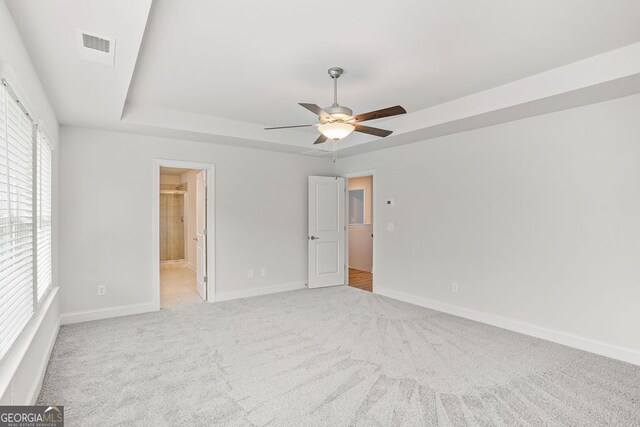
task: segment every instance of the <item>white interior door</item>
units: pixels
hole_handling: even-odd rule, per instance
[[[207,301],[207,188],[206,171],[202,171],[197,174],[196,181],[196,259],[197,281],[197,291],[203,300]]]
[[[314,288],[345,284],[345,218],[344,214],[345,188],[345,182],[343,178],[309,176],[308,223],[308,288]]]

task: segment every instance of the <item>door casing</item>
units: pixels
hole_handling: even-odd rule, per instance
[[[206,190],[207,186],[206,181],[206,170],[199,170],[196,176],[196,199],[195,203],[196,209],[196,271],[197,275],[196,280],[196,290],[203,300],[207,300],[208,290],[207,282],[208,278],[207,273],[207,233],[206,214],[207,210],[206,205]]]

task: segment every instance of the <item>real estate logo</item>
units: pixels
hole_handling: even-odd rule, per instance
[[[64,427],[64,406],[0,406],[0,427]]]

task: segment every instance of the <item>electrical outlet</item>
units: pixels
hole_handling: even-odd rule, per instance
[[[249,270],[248,271],[248,278],[250,279],[254,278],[254,271],[255,270],[251,269]]]
[[[267,277],[267,268],[262,268],[260,271],[261,278],[262,277]]]
[[[459,284],[457,282],[453,282],[451,285],[451,292],[455,293],[459,293]]]
[[[99,296],[103,296],[106,295],[106,286],[104,285],[101,285],[97,286],[97,291]]]

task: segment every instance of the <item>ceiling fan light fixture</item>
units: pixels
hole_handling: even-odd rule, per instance
[[[343,113],[332,113],[331,116],[335,119],[343,121],[346,121],[352,118],[351,115]]]
[[[323,135],[330,139],[335,140],[339,140],[347,136],[356,129],[352,124],[337,122],[321,124],[318,129]]]

